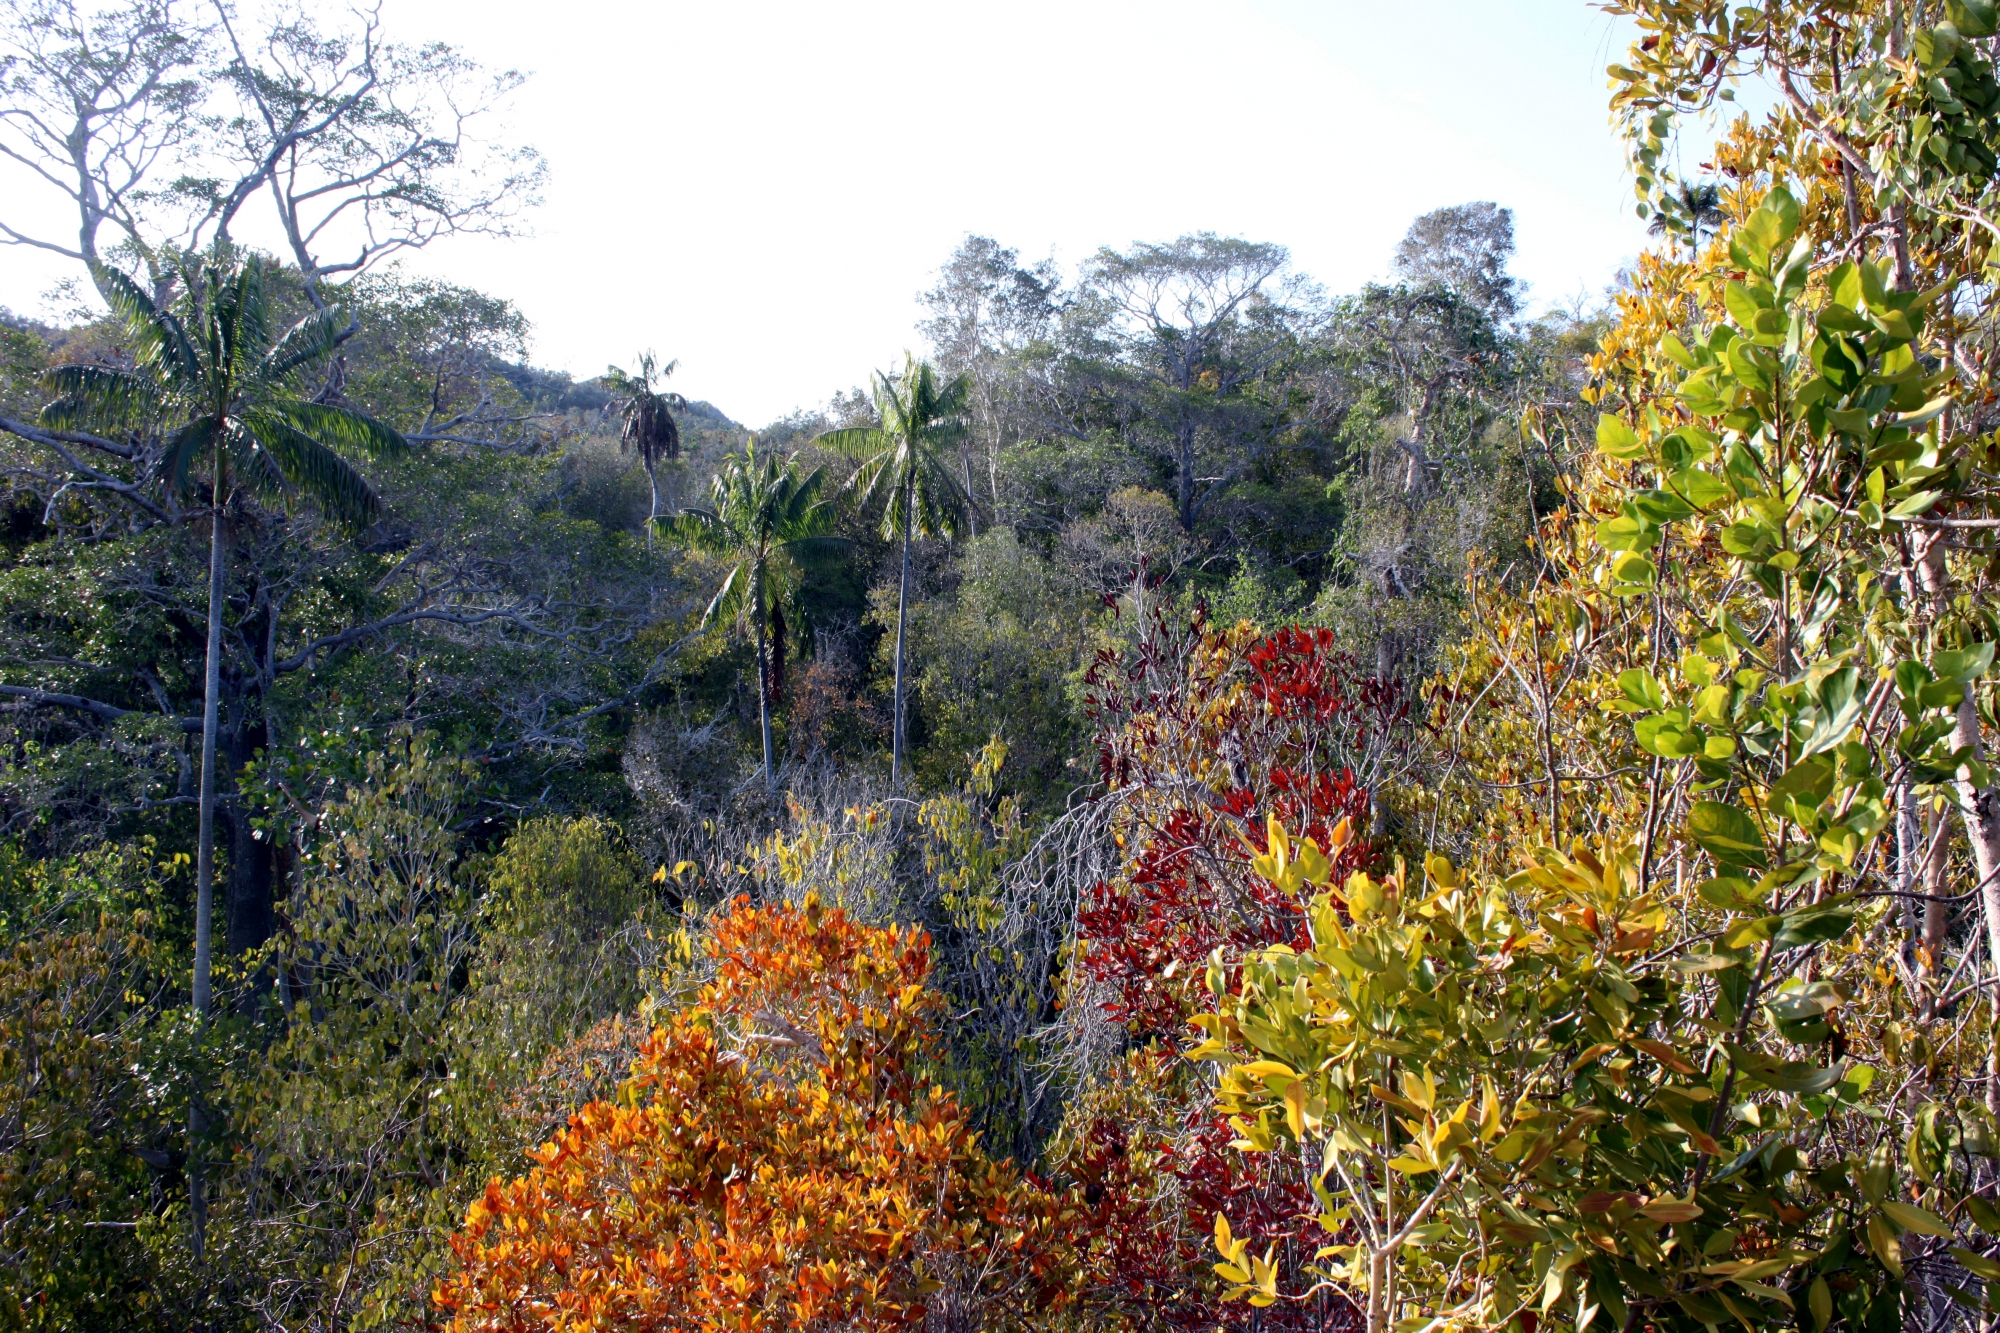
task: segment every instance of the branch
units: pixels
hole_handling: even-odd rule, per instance
[[[129,461],[137,459],[139,452],[136,447],[122,444],[87,432],[49,429],[31,426],[0,417],[0,429],[43,444],[64,443],[83,445]]]
[[[88,713],[106,721],[116,721],[129,716],[154,717],[159,715],[125,708],[77,695],[47,691],[34,687],[0,685],[0,697],[21,698],[31,707],[59,707]],[[202,731],[202,718],[170,718],[177,723],[182,731],[190,734]]]
[[[420,622],[438,622],[463,627],[470,627],[498,620],[511,620],[530,630],[517,608],[506,608],[472,613],[456,612],[439,609],[418,609],[400,613],[313,640],[291,657],[275,662],[271,669],[273,675],[287,674],[309,667],[316,657],[332,655],[363,641],[403,626]]]
[[[0,430],[41,445],[57,454],[70,468],[88,478],[93,487],[114,492],[161,523],[174,522],[175,515],[145,494],[143,488],[85,464],[66,445],[71,442],[84,443],[128,459],[135,456],[136,451],[128,451],[114,442],[79,432],[47,431],[0,417]]]

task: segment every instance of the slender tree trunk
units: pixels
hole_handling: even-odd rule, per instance
[[[1989,966],[2000,967],[2000,809],[1996,809],[1997,792],[1980,789],[1969,768],[1961,768],[1956,780],[1959,811],[1979,876],[1977,891],[1983,917]],[[1949,588],[1950,578],[1943,532],[1932,529],[1918,535],[1917,566],[1924,592],[1938,598]],[[1954,749],[1968,749],[1974,763],[1983,763],[1985,756],[1974,687],[1968,685],[1957,711],[1951,742]],[[2000,1037],[1996,1037],[1990,1052],[1987,1098],[1990,1107],[2000,1108]]]
[[[649,551],[653,549],[654,534],[659,508],[656,466],[649,456],[645,461],[649,479],[650,493],[650,505],[647,529],[647,546]]]
[[[198,832],[197,893],[192,1001],[198,1023],[204,1024],[211,1004],[212,943],[217,740],[219,713],[221,641],[226,547],[224,511],[226,488],[224,461],[219,444],[216,451],[211,524],[211,545]],[[199,1088],[190,1100],[188,1165],[191,1211],[191,1247],[196,1258],[202,1257],[205,1241],[206,1204],[205,1175],[200,1158],[200,1140],[207,1127]]]
[[[894,661],[892,759],[892,786],[899,784],[904,742],[905,724],[904,689],[905,640],[913,516],[913,499],[910,484],[906,481],[903,499],[904,515],[901,571],[899,586],[898,613]]]
[[[1184,532],[1192,534],[1195,502],[1195,429],[1192,424],[1183,422],[1179,428],[1177,494],[1177,507]]]
[[[770,673],[768,661],[765,617],[761,607],[754,610],[756,617],[758,688],[764,765],[767,793],[775,798],[775,787],[772,733],[770,715]]]
[[[972,537],[976,538],[978,534],[976,503],[973,499],[972,480],[970,472],[969,452],[962,455],[968,514]]]

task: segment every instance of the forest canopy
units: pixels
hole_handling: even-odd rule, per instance
[[[399,44],[392,10],[260,17],[166,0],[0,0],[0,149],[64,210],[59,228],[0,198],[0,240],[62,257],[103,312],[0,327],[0,1329],[1228,1330],[1971,1333],[2000,1311],[2000,803],[1993,764],[2000,395],[1994,380],[2000,17],[1986,0],[1611,4],[1641,35],[1607,74],[1639,211],[1657,239],[1598,300],[1538,310],[1513,271],[1515,215],[1476,199],[1412,218],[1375,284],[1328,292],[1277,242],[1208,232],[1106,245],[1070,269],[972,233],[939,262],[906,358],[756,431],[681,390],[674,357],[646,348],[584,381],[533,364],[528,311],[399,262],[465,233],[512,234],[545,184],[540,156],[493,128],[520,81],[447,46]]]

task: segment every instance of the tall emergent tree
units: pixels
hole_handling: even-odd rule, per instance
[[[1515,247],[1512,210],[1486,200],[1436,209],[1415,219],[1396,249],[1393,263],[1397,275],[1414,286],[1440,284],[1499,323],[1513,317],[1519,310],[1522,283],[1507,272]]]
[[[1086,266],[1082,292],[1071,312],[1071,338],[1080,338],[1078,365],[1093,397],[1121,423],[1121,430],[1133,443],[1162,459],[1174,476],[1174,495],[1183,530],[1191,533],[1205,506],[1244,477],[1305,421],[1258,391],[1296,345],[1295,333],[1311,292],[1289,269],[1290,253],[1280,246],[1198,232],[1164,244],[1137,244],[1124,253],[1103,248]]]
[[[686,398],[677,393],[657,390],[654,385],[655,376],[664,382],[677,369],[677,360],[659,366],[654,352],[640,353],[638,374],[629,374],[616,366],[607,368],[606,384],[623,399],[619,407],[624,421],[621,440],[626,449],[637,452],[648,474],[651,496],[648,524],[648,543],[659,517],[658,462],[679,458],[680,432],[671,412],[687,408]]]
[[[323,7],[277,6],[249,13],[182,0],[119,0],[96,6],[65,0],[0,1],[0,244],[30,247],[80,261],[106,301],[100,256],[117,254],[140,269],[156,300],[164,301],[173,276],[172,255],[232,239],[259,197],[272,208],[287,253],[316,308],[338,303],[332,286],[442,236],[464,232],[510,235],[518,210],[534,204],[545,172],[538,153],[485,138],[486,127],[525,79],[518,71],[488,71],[444,43],[405,44],[385,39],[379,8],[328,17]]]
[[[210,1000],[217,741],[229,504],[238,487],[283,501],[304,497],[341,520],[358,525],[374,518],[380,507],[375,491],[341,454],[354,447],[381,457],[408,448],[400,433],[356,411],[310,401],[299,392],[303,374],[335,353],[347,318],[331,310],[316,310],[274,341],[263,264],[219,247],[209,259],[188,261],[178,271],[178,295],[171,308],[162,308],[125,274],[105,268],[97,278],[135,347],[136,361],[131,370],[99,365],[67,365],[50,372],[48,385],[60,396],[42,412],[51,428],[111,427],[159,434],[157,473],[171,493],[192,494],[197,470],[206,469],[210,506],[210,556],[199,800],[195,945],[191,999],[197,1016],[206,1016]]]
[[[753,436],[741,456],[730,454],[713,480],[711,506],[685,508],[672,520],[671,532],[688,546],[736,561],[706,609],[705,626],[727,617],[752,635],[756,646],[764,771],[767,789],[776,792],[770,714],[781,678],[784,643],[783,603],[794,595],[804,564],[842,540],[829,535],[835,518],[834,505],[818,498],[824,483],[823,469],[800,477],[792,460],[758,455]]]
[[[901,539],[902,551],[894,661],[894,717],[892,741],[892,782],[899,782],[905,746],[905,643],[910,567],[910,545],[915,535],[954,537],[974,503],[951,473],[951,462],[968,429],[969,376],[961,374],[940,387],[934,367],[907,354],[901,376],[876,375],[874,402],[881,426],[838,429],[816,437],[817,445],[864,459],[848,485],[859,492],[864,511],[882,505],[881,532],[886,539]]]

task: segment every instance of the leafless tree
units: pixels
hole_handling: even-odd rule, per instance
[[[171,170],[201,131],[197,113],[210,94],[200,74],[212,58],[215,26],[182,0],[137,0],[93,13],[68,0],[0,0],[0,156],[14,164],[18,186],[0,195],[0,242],[66,256],[97,274],[111,249],[145,266],[156,283],[162,271],[154,259],[161,240],[151,213],[161,173]],[[37,192],[65,198],[77,218],[74,240],[35,228],[30,201]]]
[[[0,240],[74,258],[95,278],[107,261],[143,270],[157,292],[164,288],[174,251],[199,249],[219,239],[254,242],[265,237],[246,212],[261,197],[276,225],[267,238],[297,267],[316,306],[331,305],[326,289],[391,257],[457,232],[511,233],[545,177],[544,164],[532,148],[502,144],[486,135],[525,76],[515,69],[492,73],[450,46],[386,41],[377,6],[329,23],[300,3],[286,4],[245,18],[223,2],[199,8],[176,0],[133,0],[92,12],[69,0],[0,0],[0,150],[24,185],[58,193],[77,213],[76,241],[37,230],[28,188],[0,207]]]
[[[546,168],[533,148],[503,146],[482,138],[482,131],[526,77],[516,69],[492,73],[444,43],[406,46],[382,40],[379,7],[354,13],[350,26],[327,31],[302,4],[274,12],[261,33],[248,40],[225,8],[216,11],[228,61],[217,73],[233,98],[211,107],[203,121],[202,156],[222,170],[211,176],[185,176],[173,184],[176,196],[201,206],[191,237],[199,245],[207,235],[228,236],[241,210],[261,191],[267,192],[292,259],[316,304],[325,305],[321,284],[361,273],[381,260],[454,233],[512,234],[521,208],[534,202]]]

